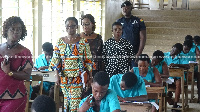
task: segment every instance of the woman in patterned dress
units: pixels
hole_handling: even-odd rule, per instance
[[[23,21],[22,21],[20,17],[12,16],[5,21],[3,25],[3,38],[6,38],[6,42],[1,44],[0,45],[0,60],[1,64],[0,73],[0,112],[24,112],[25,110],[27,99],[27,92],[26,88],[24,84],[24,80],[29,80],[30,78],[31,73],[32,69],[32,57],[31,53],[27,48],[20,44],[19,45],[19,41],[24,39],[27,34],[27,31]]]
[[[81,100],[82,90],[84,86],[86,86],[90,85],[92,76],[92,69],[93,63],[91,59],[92,57],[90,50],[89,44],[88,44],[87,40],[81,37],[76,32],[76,31],[78,27],[78,22],[76,18],[74,17],[70,17],[66,19],[65,24],[66,28],[67,36],[59,38],[56,45],[54,49],[53,57],[51,62],[50,67],[54,67],[52,68],[55,69],[58,79],[60,79],[61,83],[59,81],[59,80],[55,83],[58,85],[60,84],[63,93],[64,95],[64,105],[65,111],[76,112],[78,108],[79,104]],[[85,75],[86,72],[89,75]]]
[[[93,76],[97,73],[97,72],[102,71],[102,64],[101,66],[102,58],[102,51],[103,43],[102,36],[98,34],[97,34],[94,32],[96,27],[95,23],[96,23],[94,18],[91,14],[87,14],[83,16],[82,16],[81,20],[82,24],[81,24],[83,28],[83,32],[79,35],[82,35],[80,36],[88,40],[89,46],[90,44],[90,48],[93,58],[94,62],[96,66],[96,68],[94,68],[92,72]]]

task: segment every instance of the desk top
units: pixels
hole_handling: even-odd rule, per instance
[[[58,81],[57,80],[57,78],[55,74],[55,71],[32,71],[31,75],[42,75],[43,77],[43,81],[54,82]]]

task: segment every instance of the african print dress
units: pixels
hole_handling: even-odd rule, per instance
[[[61,76],[61,88],[64,95],[64,99],[65,111],[69,111],[74,112],[72,111],[77,111],[79,104],[80,100],[81,102],[81,97],[82,89],[87,80],[87,74],[85,78],[84,76],[85,69],[91,71],[93,66],[92,57],[89,45],[86,39],[82,38],[77,43],[73,44],[68,44],[63,41],[62,38],[58,39],[58,40],[54,50],[53,57],[50,66],[51,67],[56,70],[58,70]]]

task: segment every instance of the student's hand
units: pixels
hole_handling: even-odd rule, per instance
[[[125,99],[119,96],[117,96],[119,101],[120,102],[124,102],[125,100]]]
[[[33,67],[33,70],[37,70],[37,68],[35,67]]]
[[[145,85],[148,85],[150,83],[145,79],[143,79],[145,83]]]
[[[90,107],[94,106],[94,102],[91,102],[90,104],[90,102],[92,99],[93,98],[92,95],[89,95],[87,99],[86,100],[79,109],[79,112],[86,112]]]
[[[176,67],[177,65],[173,63],[172,63],[168,66],[171,67]]]

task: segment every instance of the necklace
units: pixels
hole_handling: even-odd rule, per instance
[[[91,36],[91,35],[95,33],[93,32],[89,33],[91,34],[85,34],[87,33],[83,32],[85,36]]]
[[[11,49],[17,46],[19,43],[16,43],[12,45],[9,45],[6,41],[7,49]]]

